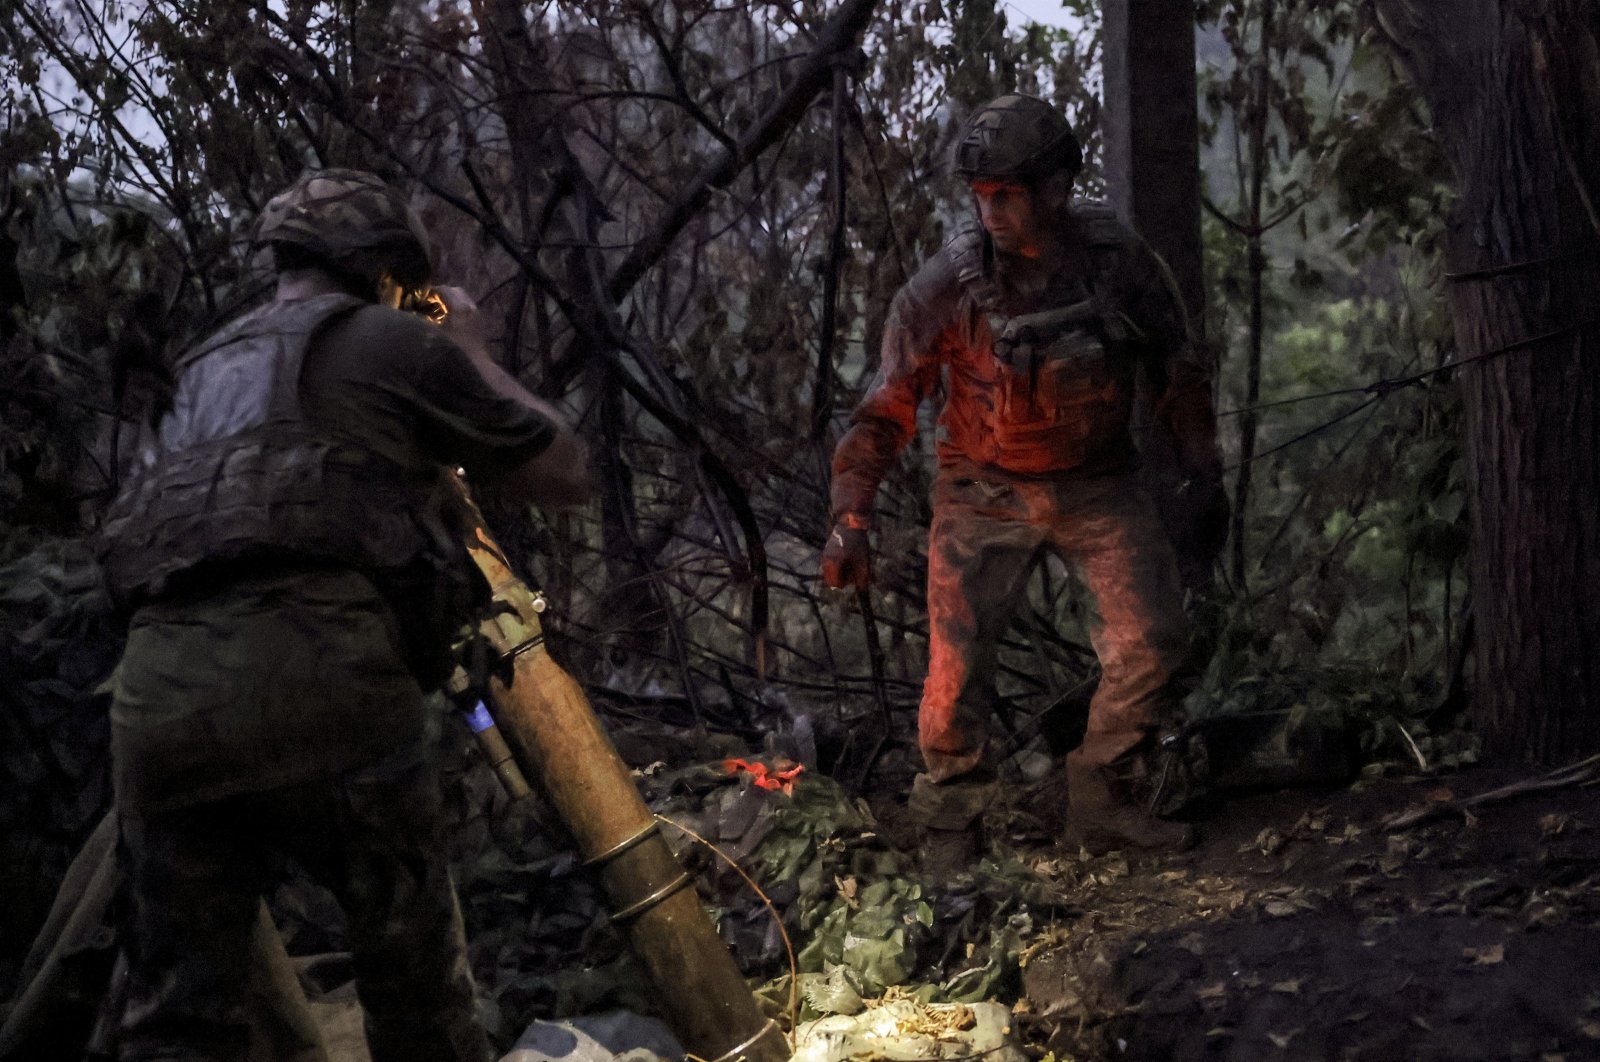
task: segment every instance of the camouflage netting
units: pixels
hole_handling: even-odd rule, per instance
[[[86,542],[62,539],[23,553],[0,568],[0,759],[11,782],[0,794],[0,942],[0,997],[10,994],[22,955],[50,903],[56,885],[83,839],[109,805],[108,696],[98,690],[120,655],[123,632],[113,616]]]

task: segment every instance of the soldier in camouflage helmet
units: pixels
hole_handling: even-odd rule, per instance
[[[129,979],[118,1044],[120,1059],[315,1059],[322,1051],[292,1051],[250,996],[258,953],[250,944],[261,896],[287,856],[331,889],[344,908],[373,1062],[488,1059],[441,835],[441,803],[433,759],[438,723],[424,695],[444,678],[450,637],[464,616],[474,572],[449,519],[452,470],[460,465],[476,483],[556,505],[580,500],[588,487],[581,448],[568,425],[490,361],[472,301],[457,289],[441,289],[443,328],[393,307],[431,274],[426,232],[403,198],[374,175],[346,169],[309,172],[268,204],[258,229],[279,270],[275,296],[180,357],[173,400],[104,519],[102,559],[111,589],[132,612],[129,641],[112,686],[113,781],[130,884]]]
[[[927,577],[931,658],[919,712],[919,738],[926,769],[915,781],[909,806],[932,870],[955,870],[978,853],[982,812],[993,796],[996,775],[986,742],[994,702],[997,647],[1036,561],[1051,552],[1076,566],[1099,608],[1093,644],[1102,669],[1083,743],[1067,756],[1069,840],[1097,851],[1123,847],[1173,851],[1193,843],[1192,828],[1156,817],[1150,801],[1158,732],[1175,718],[1189,641],[1174,553],[1152,501],[1134,473],[1139,459],[1129,427],[1137,375],[1154,390],[1156,429],[1172,432],[1193,489],[1210,493],[1209,548],[1215,553],[1222,499],[1208,371],[1162,263],[1103,204],[1070,198],[1082,160],[1079,142],[1058,109],[1035,97],[1006,94],[973,112],[955,149],[954,169],[970,186],[980,225],[957,235],[898,292],[885,325],[879,369],[833,456],[832,505],[835,526],[822,555],[822,578],[829,586],[866,588],[870,578],[869,528],[876,490],[895,457],[913,436],[920,402],[943,391]]]
[[[955,149],[954,170],[965,181],[978,179],[1026,181],[1058,175],[1069,184],[1082,168],[1082,148],[1067,121],[1055,107],[1035,97],[1015,94],[1001,97],[978,109],[968,120],[964,135]]]
[[[373,174],[351,169],[311,170],[268,202],[257,222],[257,242],[275,247],[281,259],[284,248],[296,248],[301,255],[330,265],[344,275],[345,282],[377,282],[389,277],[395,289],[422,287],[432,274],[428,238],[419,218],[399,193]]]

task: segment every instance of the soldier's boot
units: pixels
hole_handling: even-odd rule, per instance
[[[971,867],[982,853],[985,841],[982,818],[986,808],[995,796],[997,783],[990,777],[965,777],[937,784],[928,774],[918,774],[914,780],[908,806],[908,816],[916,826],[918,841],[918,857],[924,874],[935,880],[951,877]]]
[[[1149,760],[1143,750],[1127,753],[1111,763],[1097,763],[1079,755],[1081,749],[1067,756],[1068,800],[1068,820],[1062,841],[1070,848],[1080,848],[1096,856],[1117,850],[1156,853],[1179,853],[1195,846],[1197,831],[1189,824],[1159,818],[1152,810],[1152,773]]]

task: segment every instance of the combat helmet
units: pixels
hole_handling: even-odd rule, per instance
[[[980,106],[969,118],[954,154],[954,171],[965,180],[986,179],[1034,180],[1061,169],[1075,177],[1082,166],[1082,149],[1068,122],[1056,108],[1038,97],[1009,93]]]
[[[267,203],[257,223],[257,239],[260,243],[296,246],[338,268],[372,281],[385,272],[404,287],[419,287],[426,283],[433,271],[426,232],[419,218],[399,193],[374,174],[361,170],[332,168],[308,171]]]

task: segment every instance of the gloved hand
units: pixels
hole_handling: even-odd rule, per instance
[[[821,560],[821,577],[825,586],[835,589],[853,588],[864,591],[869,585],[871,561],[869,538],[867,530],[836,525],[823,550]]]

